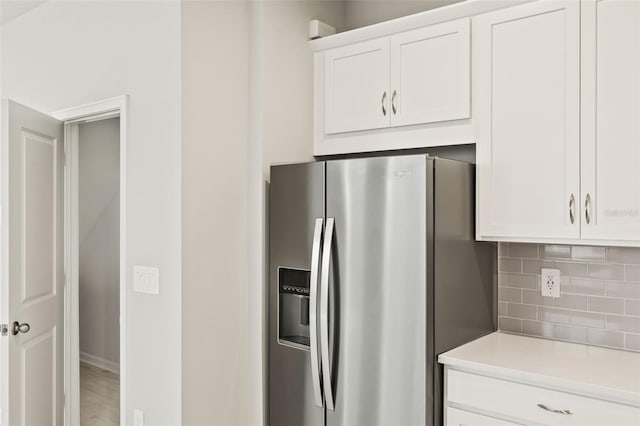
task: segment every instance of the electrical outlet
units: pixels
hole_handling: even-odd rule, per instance
[[[133,426],[144,426],[144,414],[142,410],[138,409],[133,409]]]
[[[557,298],[560,297],[560,271],[556,269],[541,268],[541,292],[542,296],[551,297]]]

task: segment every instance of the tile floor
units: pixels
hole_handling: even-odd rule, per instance
[[[120,424],[119,395],[119,376],[111,372],[94,367],[87,364],[80,363],[80,386],[81,390],[80,401],[80,414],[82,426],[116,426]]]

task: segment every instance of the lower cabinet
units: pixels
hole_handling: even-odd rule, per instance
[[[515,425],[519,424],[600,426],[604,425],[617,426],[636,426],[640,424],[640,408],[603,400],[592,396],[585,396],[567,393],[557,390],[458,370],[447,367],[446,372],[445,424],[451,426]]]

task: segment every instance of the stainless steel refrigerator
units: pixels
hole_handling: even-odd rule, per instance
[[[495,330],[495,244],[474,242],[474,170],[471,164],[419,155],[340,160],[271,167],[269,249],[269,425],[274,426],[422,426],[442,423],[442,372],[436,361],[437,354]]]

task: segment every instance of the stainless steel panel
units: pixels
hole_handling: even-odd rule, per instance
[[[324,217],[325,167],[324,163],[304,164],[272,167],[270,188],[269,289],[269,422],[270,426],[324,426],[324,409],[316,407],[314,403],[314,394],[309,351],[281,345],[277,342],[278,311],[278,293],[277,270],[279,266],[310,270],[315,220]]]
[[[327,426],[404,426],[425,424],[426,358],[426,190],[425,155],[336,161],[327,163],[327,218],[335,218],[335,230],[330,283],[330,319],[333,377],[332,384],[335,395],[335,411],[327,411]]]
[[[466,343],[494,330],[497,314],[495,305],[497,276],[496,271],[496,244],[475,241],[474,217],[475,209],[475,198],[474,165],[443,159],[434,159],[433,164],[433,261],[434,304],[434,356]],[[433,382],[433,424],[442,424],[442,399],[443,371],[442,366],[434,362]]]

